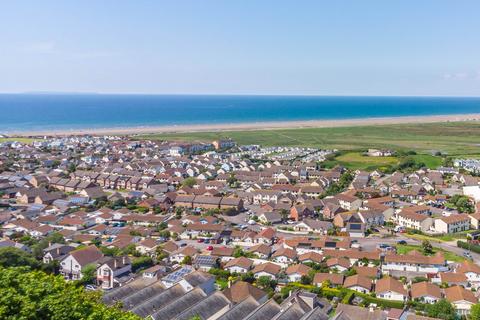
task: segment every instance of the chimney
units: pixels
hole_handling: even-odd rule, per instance
[[[231,282],[233,281],[229,280],[228,283],[228,288],[231,288]]]
[[[123,256],[122,259],[122,264],[125,265],[126,263],[126,256]]]
[[[117,267],[117,258],[114,258],[114,269],[118,268]]]

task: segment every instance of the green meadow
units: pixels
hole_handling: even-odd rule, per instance
[[[426,166],[433,168],[441,165],[443,161],[442,157],[434,156],[439,153],[452,157],[480,157],[480,122],[470,122],[450,122],[419,124],[408,124],[357,126],[332,128],[303,128],[264,130],[201,132],[153,134],[136,136],[135,138],[159,140],[169,140],[191,142],[209,142],[221,138],[231,138],[240,144],[259,144],[265,146],[300,146],[347,151],[335,158],[333,163],[338,163],[353,169],[368,169],[398,164],[402,157],[365,157],[360,152],[369,148],[388,149],[399,151],[414,151],[418,154],[413,156],[415,161],[425,163]]]

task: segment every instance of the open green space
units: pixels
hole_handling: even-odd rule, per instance
[[[239,144],[259,144],[265,146],[305,146],[326,149],[336,149],[344,151],[333,159],[324,162],[324,167],[332,167],[336,165],[341,165],[351,169],[369,170],[382,169],[396,166],[407,157],[403,155],[388,157],[374,157],[364,156],[362,152],[370,148],[383,149],[390,149],[401,153],[407,151],[415,151],[417,154],[407,156],[418,164],[423,163],[429,168],[436,168],[442,165],[445,156],[460,158],[480,158],[480,122],[447,122],[423,124],[407,124],[358,126],[331,128],[311,128],[233,131],[176,133],[154,134],[137,136],[134,138],[191,142],[209,142],[222,138],[232,138]],[[438,153],[444,155],[439,157]]]
[[[211,141],[221,138],[231,138],[240,144],[260,144],[266,146],[308,146],[326,149],[355,150],[372,148],[402,150],[413,150],[428,156],[438,151],[454,156],[459,155],[465,156],[480,155],[480,122],[448,122],[421,124],[407,124],[358,126],[331,128],[310,128],[288,129],[232,131],[172,133],[140,135],[134,138],[184,141],[188,142],[197,141]],[[428,161],[438,161],[431,158]]]
[[[34,138],[16,137],[8,137],[6,138],[0,138],[0,143],[18,141],[16,142],[27,143],[33,143],[31,142],[42,140],[38,138]]]
[[[454,253],[439,248],[433,247],[433,251],[434,253],[441,252],[443,253],[446,260],[451,261],[457,262],[461,262],[465,260],[465,258],[457,255]],[[397,246],[396,244],[397,254],[406,254],[413,250],[416,250],[420,252],[424,252],[422,246],[416,245],[402,245],[398,244]]]

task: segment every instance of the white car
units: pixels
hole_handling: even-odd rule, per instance
[[[249,220],[248,223],[250,225],[254,225],[257,223],[253,220]]]

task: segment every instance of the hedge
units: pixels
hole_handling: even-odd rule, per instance
[[[459,247],[465,249],[470,250],[476,253],[480,253],[480,245],[471,244],[463,241],[457,241],[457,247]]]
[[[334,297],[340,298],[343,304],[349,304],[356,295],[364,299],[364,301],[370,304],[373,303],[380,307],[389,308],[394,308],[403,309],[405,303],[401,301],[394,301],[382,299],[370,296],[369,294],[365,294],[349,289],[344,288],[338,289],[339,288],[320,287],[316,287],[312,285],[304,285],[297,283],[291,283],[286,286],[292,288],[297,288],[307,290],[319,294],[324,297],[331,299]]]

